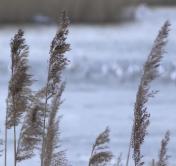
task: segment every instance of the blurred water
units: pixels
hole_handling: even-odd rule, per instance
[[[73,25],[70,29],[69,41],[71,44],[72,49],[67,55],[71,62],[64,74],[67,86],[63,97],[65,101],[61,109],[64,116],[62,120],[62,132],[63,148],[67,150],[68,158],[72,165],[86,165],[91,149],[92,144],[97,134],[103,130],[108,125],[111,129],[111,147],[115,156],[122,152],[124,162],[126,157],[128,147],[130,131],[133,118],[133,107],[142,66],[151,48],[158,31],[163,24],[165,20],[169,19],[172,24],[169,40],[166,50],[168,50],[163,60],[160,70],[161,77],[152,85],[153,89],[161,90],[156,98],[152,99],[148,106],[151,113],[151,124],[149,130],[149,135],[146,140],[144,147],[144,155],[147,162],[157,157],[161,138],[167,129],[171,129],[172,137],[168,153],[172,156],[171,163],[176,162],[174,157],[176,150],[174,146],[176,142],[175,107],[176,109],[176,89],[175,85],[176,79],[176,19],[175,21],[176,12],[176,8],[150,9],[146,7],[140,7],[137,12],[136,17],[137,21],[119,25],[105,25],[101,26],[89,25]],[[30,25],[16,26],[0,26],[0,49],[1,53],[0,60],[0,72],[1,94],[0,98],[2,113],[0,117],[0,125],[3,126],[4,118],[6,92],[9,74],[8,70],[10,53],[9,44],[10,40],[19,27],[25,29],[27,42],[30,46],[30,62],[34,76],[34,79],[38,80],[33,87],[37,89],[43,85],[46,79],[47,63],[50,42],[56,31],[57,27],[53,25]],[[39,162],[35,157],[30,163]],[[12,141],[9,137],[9,146],[11,147]]]

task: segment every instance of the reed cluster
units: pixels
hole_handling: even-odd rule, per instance
[[[47,74],[45,86],[37,91],[32,91],[33,77],[29,71],[30,67],[28,63],[29,50],[24,37],[24,32],[20,29],[14,36],[10,43],[11,49],[11,77],[9,81],[6,116],[5,123],[5,134],[4,141],[0,140],[0,145],[4,144],[3,152],[0,148],[0,154],[4,152],[4,166],[8,166],[7,140],[9,135],[8,133],[9,129],[13,129],[14,166],[17,166],[19,162],[30,159],[39,153],[40,161],[40,166],[65,166],[69,165],[65,151],[61,150],[60,131],[60,123],[61,117],[59,113],[60,107],[62,103],[62,94],[65,87],[65,83],[62,78],[62,74],[69,61],[65,55],[66,52],[70,50],[70,45],[67,41],[69,23],[69,19],[63,11],[60,21],[59,28],[51,44],[49,54],[48,74]],[[126,166],[129,166],[130,155],[132,150],[132,157],[135,166],[141,166],[146,164],[143,158],[142,147],[148,132],[148,127],[150,123],[150,114],[147,107],[147,104],[150,98],[154,96],[158,91],[151,91],[151,84],[158,76],[158,69],[165,51],[170,24],[167,20],[159,32],[159,33],[150,52],[145,64],[144,64],[142,76],[139,85],[136,97],[136,101],[134,107],[134,119],[131,134],[128,153],[126,161]],[[88,163],[88,166],[100,166],[111,165],[111,161],[114,157],[109,147],[110,137],[110,131],[108,127],[98,135],[93,145]],[[152,159],[152,166],[168,166],[168,160],[167,147],[170,137],[170,133],[168,130],[161,142],[161,147],[157,160]],[[122,157],[120,154],[114,166],[122,166]],[[16,132],[17,128],[21,128],[19,136]]]

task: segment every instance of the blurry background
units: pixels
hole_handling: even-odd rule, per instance
[[[131,12],[138,4],[143,3],[150,5],[172,5],[176,4],[176,1],[172,0],[154,0],[156,1],[150,0],[73,0],[34,0],[13,0],[15,1],[7,0],[0,0],[0,22],[4,23],[21,22],[47,21],[56,21],[58,17],[58,13],[59,13],[65,9],[68,13],[72,22],[81,23],[79,22],[93,23],[102,22],[100,23],[112,22],[123,21],[126,19],[132,18]]]
[[[125,162],[133,118],[133,107],[143,64],[150,51],[154,40],[160,28],[168,18],[172,24],[166,55],[159,70],[161,77],[152,85],[153,89],[161,91],[156,96],[149,104],[149,110],[151,113],[151,123],[149,129],[149,133],[144,146],[144,158],[148,164],[153,158],[157,158],[161,139],[167,129],[171,130],[171,140],[169,148],[170,163],[176,163],[175,155],[176,153],[176,113],[176,24],[176,0],[170,0],[100,0],[22,0],[0,0],[0,93],[1,114],[0,119],[1,136],[3,134],[3,130],[5,106],[5,102],[9,77],[10,59],[10,50],[9,43],[14,34],[20,28],[24,29],[27,44],[30,46],[30,59],[31,71],[34,75],[35,82],[34,89],[37,90],[45,84],[47,69],[47,62],[50,43],[57,29],[57,21],[62,10],[66,10],[72,22],[68,39],[72,49],[67,55],[71,62],[64,74],[67,84],[63,99],[65,99],[61,109],[62,119],[62,131],[63,149],[67,149],[68,159],[73,166],[79,166],[86,165],[90,155],[91,147],[97,135],[108,125],[111,129],[111,149],[116,156],[122,153],[123,162]],[[12,159],[12,138],[10,137],[8,141],[9,145],[9,166]],[[26,161],[27,164],[33,164],[39,161],[38,156],[30,161]],[[0,160],[0,165],[2,165],[2,160]]]

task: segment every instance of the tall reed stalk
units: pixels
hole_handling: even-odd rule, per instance
[[[149,99],[149,98],[154,97],[157,91],[152,91],[150,90],[150,86],[152,82],[158,75],[158,68],[160,65],[161,60],[165,51],[164,50],[167,40],[170,23],[167,20],[161,29],[155,41],[152,49],[148,57],[143,69],[143,74],[141,78],[136,97],[136,100],[134,110],[134,121],[132,129],[132,134],[130,142],[128,155],[127,158],[127,165],[128,165],[130,150],[131,145],[133,149],[133,157],[135,166],[140,166],[144,165],[144,161],[142,161],[143,156],[141,151],[141,147],[144,142],[145,137],[147,134],[147,128],[149,124],[149,120],[150,114],[147,110],[147,106],[146,105]]]
[[[7,113],[5,127],[5,164],[7,164],[7,129],[9,129],[13,128],[14,151],[14,166],[16,166],[17,162],[16,157],[16,143],[17,139],[16,128],[21,121],[21,118],[24,113],[28,111],[29,100],[31,92],[30,87],[32,83],[31,76],[28,71],[29,70],[28,61],[28,47],[25,43],[25,39],[23,37],[24,33],[21,29],[15,35],[11,42],[11,78],[9,82],[8,96],[7,101]]]
[[[60,28],[56,34],[51,44],[50,51],[50,57],[49,61],[48,74],[46,86],[44,89],[45,97],[45,103],[43,119],[43,130],[42,143],[41,162],[41,166],[43,166],[45,165],[44,160],[45,146],[46,140],[46,115],[49,110],[47,108],[48,102],[52,100],[57,93],[58,89],[60,86],[62,82],[61,80],[63,69],[64,71],[66,64],[67,66],[68,61],[65,57],[65,53],[70,50],[70,45],[66,43],[67,36],[68,32],[69,20],[65,12],[63,12],[61,18],[60,24]]]
[[[4,127],[5,125],[5,131],[4,144],[4,166],[7,166],[7,138],[8,140],[7,133],[7,110],[5,113],[5,122]]]

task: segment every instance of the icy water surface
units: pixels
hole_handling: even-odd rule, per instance
[[[154,99],[151,99],[148,110],[151,112],[151,122],[148,135],[143,149],[145,159],[148,163],[152,158],[157,158],[161,138],[167,129],[171,129],[171,141],[169,149],[169,153],[172,157],[170,159],[171,163],[176,163],[175,157],[176,149],[176,126],[175,122],[176,118],[176,85],[176,22],[175,18],[176,14],[176,9],[149,9],[144,7],[139,9],[136,16],[137,20],[134,22],[118,25],[90,26],[92,25],[73,25],[70,29],[69,41],[72,49],[67,55],[71,62],[65,73],[65,77],[67,84],[63,99],[65,99],[61,109],[62,119],[61,128],[62,132],[63,148],[67,150],[67,155],[70,162],[73,166],[79,166],[86,165],[91,151],[91,147],[97,134],[101,132],[108,125],[111,130],[111,148],[115,155],[123,154],[123,159],[125,162],[129,141],[130,130],[133,118],[133,108],[138,84],[142,66],[146,58],[149,53],[154,39],[165,20],[169,19],[172,24],[171,31],[167,48],[167,53],[162,61],[162,65],[159,69],[161,76],[153,85],[153,89],[160,91]],[[0,124],[3,132],[6,93],[9,70],[9,59],[10,55],[9,42],[13,35],[19,27],[25,29],[27,42],[30,46],[30,63],[32,67],[32,73],[35,74],[34,79],[38,80],[33,88],[37,89],[43,85],[46,78],[47,61],[50,42],[56,31],[57,26],[39,25],[26,25],[22,26],[0,26],[0,72],[1,94],[0,98],[1,104],[1,109]],[[12,137],[8,139],[9,145],[9,153],[12,154]],[[39,162],[37,158],[25,163],[27,164]],[[9,166],[13,158],[9,155]]]

